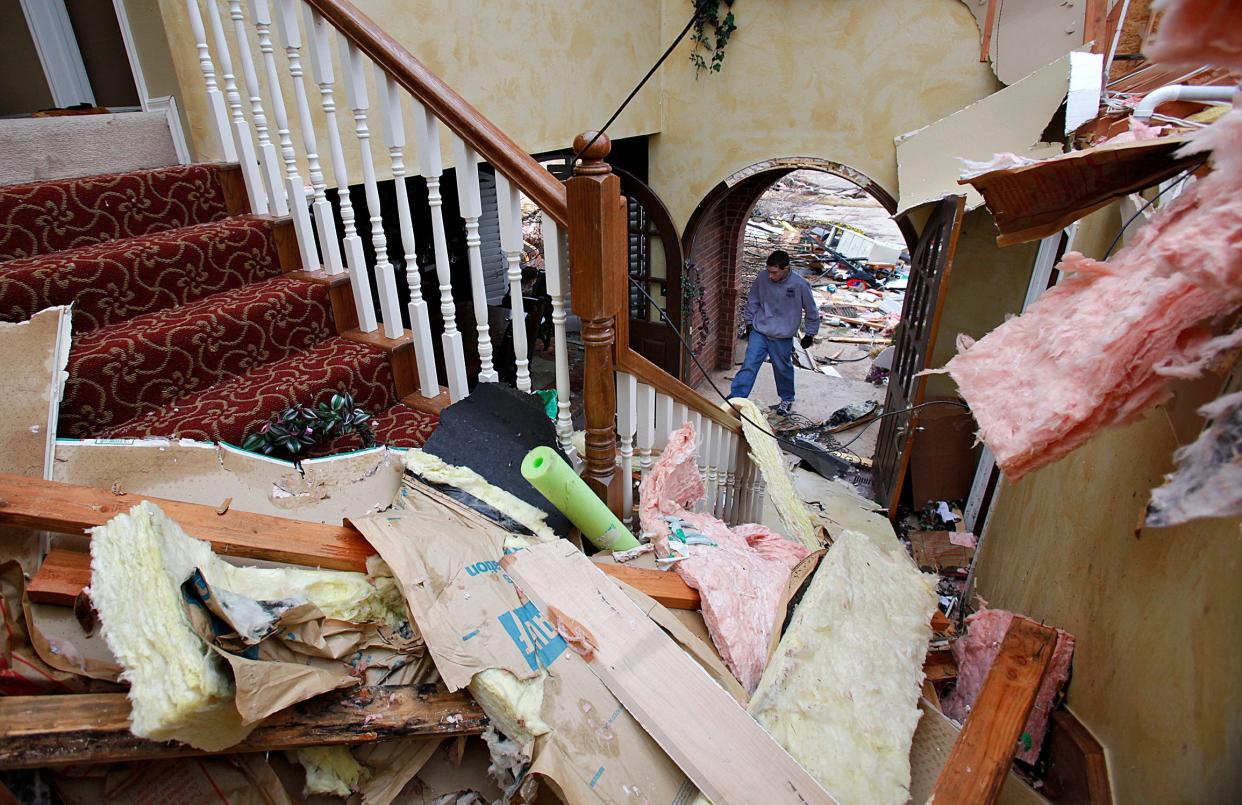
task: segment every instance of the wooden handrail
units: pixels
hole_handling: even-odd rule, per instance
[[[568,221],[567,195],[564,185],[516,144],[503,132],[348,0],[306,0],[323,18],[425,106],[494,168],[512,181],[543,210],[564,227]]]
[[[734,433],[740,433],[742,428],[740,417],[732,409],[728,410],[712,404],[709,400],[641,355],[625,345],[618,344],[615,360],[617,369],[633,375],[638,381],[653,387],[658,392],[664,394],[687,406],[692,412],[696,412]]]

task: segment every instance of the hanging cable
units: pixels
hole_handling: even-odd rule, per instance
[[[1123,225],[1105,253],[1103,260],[1107,260],[1113,250],[1117,246],[1128,227],[1144,212],[1166,193],[1174,187],[1184,183],[1197,170],[1207,161],[1204,159],[1182,172],[1180,178],[1176,178],[1138,209]]]

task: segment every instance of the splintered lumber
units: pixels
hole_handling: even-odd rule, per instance
[[[355,528],[302,522],[274,516],[254,514],[231,509],[220,515],[214,507],[134,494],[117,494],[91,487],[40,480],[0,473],[0,524],[75,534],[102,524],[147,499],[156,504],[191,536],[211,543],[214,551],[223,555],[366,573],[366,559],[377,552]],[[53,551],[48,557],[53,561],[46,571],[42,567],[31,582],[31,600],[69,606],[89,581],[89,558],[84,553]],[[698,609],[699,595],[674,573],[604,564],[604,573],[622,579],[668,608]]]
[[[329,693],[297,704],[270,716],[241,743],[222,751],[226,753],[258,752],[316,746],[363,743],[407,737],[449,737],[481,734],[489,722],[475,700],[462,693],[420,693],[417,686],[373,686]],[[0,697],[0,769],[174,758],[210,754],[177,742],[160,742],[137,737],[129,730],[130,704],[125,694],[77,694],[73,695]]]
[[[1033,705],[1043,677],[1050,663],[1057,638],[1055,629],[1038,624],[1026,618],[1015,616],[964,726],[936,782],[931,801],[967,805],[991,803],[998,797],[1012,763],[1018,741]]]
[[[719,805],[736,802],[789,803],[830,803],[836,801],[723,690],[584,555],[567,542],[541,544],[504,557],[501,564],[527,598],[535,603],[624,706],[707,797]]]

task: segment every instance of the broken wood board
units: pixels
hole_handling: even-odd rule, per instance
[[[365,743],[402,737],[444,737],[481,734],[488,724],[485,714],[468,695],[443,693],[420,693],[418,688],[374,686],[331,693],[297,704],[268,718],[243,741],[221,753],[261,752],[302,747]],[[129,732],[130,704],[125,694],[73,694],[50,696],[0,696],[0,769],[33,768],[46,766],[174,758],[210,754],[176,742],[158,742],[140,738]]]
[[[1041,159],[1062,153],[1061,143],[1040,142],[1044,132],[1067,96],[1070,109],[1066,122],[1077,121],[1068,131],[1095,116],[1098,108],[1103,57],[1088,53],[1070,53],[1007,87],[923,128],[896,137],[900,197],[897,213],[902,213],[926,203],[962,193],[957,181],[963,171],[962,160],[987,163],[997,154],[1010,153],[1026,159]],[[966,210],[982,205],[983,197],[972,188],[967,191]]]
[[[338,526],[347,518],[373,513],[389,504],[401,484],[403,451],[379,447],[341,455],[305,460],[298,465],[236,448],[228,444],[174,439],[145,439],[141,440],[57,441],[52,480],[218,507],[228,499],[230,509]]]
[[[1084,41],[1086,20],[1084,12],[1091,3],[1012,3],[1006,7],[1002,1],[962,0],[974,15],[982,33],[983,54],[980,59],[989,61],[996,76],[1005,85],[1013,84],[1029,74],[1080,47]]]
[[[1201,154],[1179,157],[1175,152],[1189,141],[1189,136],[1171,136],[1147,141],[1099,145],[1028,165],[993,170],[960,180],[980,193],[1000,232],[996,243],[1003,246],[1035,240],[1055,234],[1079,219],[1121,198],[1170,178],[1203,159]]]
[[[908,798],[910,782],[909,751],[919,716],[917,705],[930,632],[927,621],[936,608],[935,577],[918,572],[894,536],[883,540],[846,530],[827,551],[749,705],[749,713],[823,785],[847,802],[903,803]]]
[[[61,306],[46,309],[35,314],[30,320],[19,323],[0,323],[0,365],[6,368],[6,412],[0,424],[0,471],[35,478],[50,478],[59,406],[64,385],[71,335],[70,307]]]
[[[1015,617],[969,715],[934,788],[932,799],[965,805],[988,803],[996,801],[1013,761],[1018,742],[1031,710],[1044,675],[1050,664],[1057,638],[1056,630],[1022,617]]]
[[[699,592],[690,586],[675,572],[631,566],[607,561],[594,562],[609,576],[634,588],[649,596],[664,606],[673,609],[699,610],[701,602]]]
[[[582,554],[568,544],[548,543],[508,555],[500,562],[526,596],[547,614],[559,634],[566,636],[590,667],[705,795],[719,805],[734,802],[794,803],[835,802],[831,796],[747,715],[741,707],[661,631]]]
[[[38,481],[0,473],[0,525],[15,525],[73,534],[101,525],[146,499],[156,504],[191,536],[211,542],[213,550],[222,555],[366,573],[366,559],[377,553],[354,527],[295,522],[281,517],[229,510],[221,514],[212,506],[126,493],[119,495],[103,490],[51,481]],[[698,599],[697,593],[668,573],[634,573],[620,565],[605,565],[605,573],[618,575],[665,606],[685,608]],[[82,586],[70,587],[52,577],[40,592],[45,602],[71,606]]]

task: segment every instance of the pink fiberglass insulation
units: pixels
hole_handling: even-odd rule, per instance
[[[952,651],[959,668],[955,690],[943,700],[943,713],[963,723],[982,687],[1015,614],[1004,610],[985,609],[968,617],[966,635],[952,644]],[[1014,757],[1033,764],[1038,758],[1055,697],[1068,678],[1075,638],[1067,632],[1057,629],[1057,638],[1051,661],[1039,689],[1024,730],[1030,741],[1028,749],[1024,736],[1021,749]]]
[[[995,454],[999,466],[1012,481],[1065,455],[1103,428],[1126,424],[1169,396],[1167,378],[1196,376],[1231,337],[1213,338],[1205,325],[1219,321],[1242,305],[1242,110],[1234,110],[1200,133],[1182,149],[1187,153],[1213,152],[1213,170],[1151,219],[1130,244],[1105,263],[1071,251],[1058,267],[1071,276],[1043,294],[1024,314],[1011,319],[974,344],[959,339],[959,353],[946,365],[979,424],[979,436]]]
[[[640,488],[640,521],[643,531],[652,534],[658,557],[669,556],[671,532],[665,517],[678,517],[684,532],[699,532],[716,544],[683,546],[690,556],[673,564],[675,570],[689,586],[700,592],[703,617],[714,643],[725,664],[750,694],[759,684],[767,659],[771,636],[780,613],[781,600],[793,567],[810,553],[808,549],[786,539],[762,525],[749,524],[730,527],[712,515],[688,510],[704,497],[704,487],[695,462],[695,430],[689,422],[674,433]]]
[[[1162,64],[1195,67],[1210,64],[1242,71],[1242,4],[1234,0],[1155,0],[1153,11],[1164,11],[1154,42],[1144,48],[1148,59]]]
[[[1242,391],[1218,399],[1198,410],[1212,422],[1194,442],[1177,450],[1174,456],[1178,466],[1175,472],[1166,476],[1164,485],[1152,491],[1145,524],[1152,527],[1170,526],[1205,517],[1227,517],[1242,513]]]

